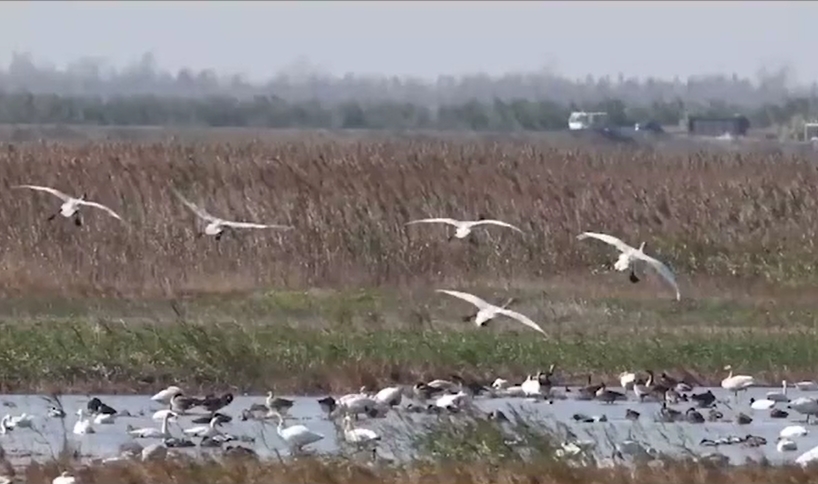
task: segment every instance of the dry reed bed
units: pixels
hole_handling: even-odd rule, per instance
[[[683,285],[700,276],[798,283],[813,280],[816,269],[815,230],[818,213],[818,170],[805,160],[773,155],[699,153],[686,155],[605,147],[563,147],[529,141],[490,139],[337,138],[325,137],[187,144],[182,142],[145,143],[99,142],[81,144],[37,143],[4,146],[0,155],[0,178],[8,185],[23,183],[49,185],[111,205],[125,217],[126,225],[99,213],[89,214],[80,231],[64,220],[44,220],[59,204],[52,195],[7,189],[0,192],[0,286],[6,293],[135,296],[165,296],[196,292],[230,292],[266,286],[294,288],[313,287],[443,284],[475,280],[533,280],[558,274],[585,274],[610,264],[611,249],[593,241],[578,244],[574,236],[585,229],[615,233],[634,243],[647,238],[650,249],[680,271]],[[292,224],[294,232],[248,232],[217,242],[193,237],[193,217],[170,193],[171,184],[216,214],[232,218]],[[431,216],[477,217],[481,213],[520,225],[527,235],[501,230],[478,233],[481,244],[446,243],[442,226],[404,227],[411,218]]]
[[[230,460],[223,464],[214,462],[196,463],[185,461],[170,461],[142,464],[88,467],[74,472],[82,484],[109,484],[113,482],[125,484],[165,484],[210,482],[224,484],[291,484],[295,482],[315,484],[437,484],[518,484],[522,483],[561,484],[579,483],[596,484],[653,484],[660,482],[671,484],[761,484],[780,483],[803,484],[816,482],[814,469],[789,466],[770,467],[759,465],[750,465],[731,468],[718,468],[697,464],[675,463],[662,468],[644,467],[634,470],[623,467],[597,469],[591,468],[573,468],[550,461],[505,463],[501,465],[479,462],[418,464],[403,468],[379,467],[374,468],[344,460],[325,461],[309,458],[290,463],[262,463],[251,460]],[[59,472],[57,465],[52,463],[45,465],[34,464],[19,473],[28,484],[48,484]]]

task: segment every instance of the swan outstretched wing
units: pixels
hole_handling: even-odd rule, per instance
[[[74,198],[60,191],[53,188],[43,186],[29,185],[18,185],[11,188],[27,188],[35,190],[40,191],[46,192],[56,196],[66,202]]]
[[[184,198],[181,194],[174,190],[174,194],[190,209],[200,218],[209,222],[224,222],[223,220],[211,215],[206,211]]]
[[[480,309],[491,308],[496,308],[496,306],[492,305],[478,297],[471,294],[458,291],[450,290],[445,290],[439,289],[435,291],[437,292],[444,293],[464,300],[469,302],[476,306]]]
[[[460,223],[461,222],[450,218],[429,218],[423,219],[415,220],[408,222],[404,225],[408,225],[420,223],[443,223],[455,226],[459,226]]]
[[[498,311],[497,310],[497,314],[501,314],[509,317],[514,319],[527,326],[545,335],[546,335],[545,331],[537,324],[529,318],[522,314],[512,310],[502,309]]]
[[[104,210],[109,214],[115,218],[122,220],[122,218],[114,211],[108,207],[99,203],[82,200],[81,199],[78,203],[82,205],[88,206]]]
[[[488,224],[500,226],[510,228],[521,233],[524,233],[521,229],[511,224],[502,221],[490,219],[486,219],[484,220],[480,220],[472,222],[468,225],[474,226]]]
[[[637,252],[636,257],[648,264],[674,288],[676,292],[676,299],[680,301],[680,291],[675,276],[669,268],[662,262],[650,256]]]
[[[289,226],[273,224],[261,224],[257,223],[241,222],[228,221],[224,220],[226,221],[222,221],[222,225],[228,226],[236,228],[249,228],[262,229],[266,228],[283,229],[292,229],[293,227]]]
[[[626,252],[635,250],[634,248],[625,243],[621,240],[615,237],[606,234],[591,232],[585,232],[577,236],[577,240],[582,240],[588,238],[594,238],[600,240],[613,246],[617,248],[621,252]]]

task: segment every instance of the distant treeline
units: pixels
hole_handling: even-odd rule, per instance
[[[488,102],[473,100],[462,103],[443,104],[435,108],[409,103],[386,101],[349,101],[332,104],[315,101],[291,102],[275,96],[257,96],[245,99],[230,96],[186,97],[164,97],[148,95],[114,96],[107,98],[87,96],[62,96],[54,94],[35,94],[24,92],[0,93],[0,124],[61,124],[134,126],[139,125],[234,127],[471,130],[478,131],[553,130],[566,129],[569,113],[580,108],[575,104],[520,99],[505,101],[498,99]],[[606,111],[613,124],[621,126],[651,120],[667,125],[677,124],[687,113],[714,116],[729,116],[738,113],[748,116],[753,127],[766,127],[777,124],[786,124],[794,116],[808,117],[816,101],[811,98],[790,98],[781,104],[769,104],[754,108],[743,108],[718,102],[693,107],[679,100],[631,106],[615,99],[584,105],[585,110]]]
[[[576,103],[587,111],[592,104],[615,98],[630,106],[649,105],[656,100],[681,100],[687,104],[706,105],[714,100],[745,108],[781,103],[788,97],[816,96],[818,83],[795,85],[787,68],[761,70],[751,79],[728,73],[668,79],[650,78],[640,79],[623,75],[570,78],[545,70],[497,75],[476,74],[453,76],[444,74],[432,79],[391,76],[375,76],[354,74],[330,75],[306,61],[296,62],[268,80],[251,81],[240,75],[205,70],[181,69],[175,72],[160,69],[150,52],[124,68],[112,68],[104,59],[82,58],[59,68],[35,62],[30,54],[14,54],[8,66],[0,66],[0,91],[71,96],[99,96],[107,99],[114,96],[151,95],[162,97],[189,97],[228,96],[246,100],[258,96],[274,95],[291,103],[316,101],[324,105],[336,105],[346,101],[407,103],[429,107],[464,104],[472,100],[491,104],[495,98],[509,103],[516,99],[532,101],[551,100],[561,104]]]

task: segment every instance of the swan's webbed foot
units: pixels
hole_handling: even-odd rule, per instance
[[[50,216],[46,219],[49,221],[52,221],[58,214],[54,214]]]
[[[82,220],[78,213],[74,218],[74,223],[77,227],[81,227],[82,225]]]
[[[463,322],[469,322],[473,320],[476,316],[475,314],[470,314],[472,315],[463,316],[462,319]]]
[[[639,276],[638,278],[636,274],[633,270],[630,273],[629,278],[630,282],[635,284],[636,283],[640,282]]]

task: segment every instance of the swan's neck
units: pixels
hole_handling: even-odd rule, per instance
[[[728,377],[728,379],[733,377],[733,371],[731,368],[729,372],[727,379]]]

